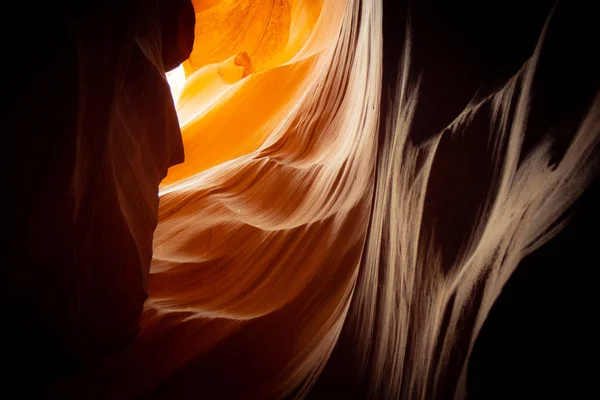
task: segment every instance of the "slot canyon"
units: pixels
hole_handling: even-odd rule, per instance
[[[593,5],[585,1],[360,0],[107,0],[75,3],[9,1],[5,13],[6,112],[5,252],[1,273],[6,398],[95,399],[468,399],[594,398],[597,300],[594,273],[598,268],[600,184],[600,31]]]

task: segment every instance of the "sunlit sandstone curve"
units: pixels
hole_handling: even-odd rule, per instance
[[[196,35],[192,55],[183,65],[187,78],[177,99],[177,108],[182,130],[186,162],[171,169],[162,186],[189,177],[202,171],[255,150],[263,143],[307,90],[307,85],[322,68],[326,49],[335,44],[338,33],[345,2],[328,2],[324,7],[322,1],[219,2],[212,5],[196,4]],[[243,74],[232,73],[236,65]]]
[[[307,45],[281,67],[252,60],[254,70],[266,75],[282,68],[274,86],[263,93],[261,80],[251,90],[263,99],[252,115],[280,125],[258,126],[237,103],[243,90],[262,74],[256,71],[222,100],[228,117],[235,120],[237,138],[249,146],[237,153],[225,148],[218,152],[221,162],[233,160],[205,173],[164,188],[156,237],[150,305],[159,312],[190,311],[189,318],[208,316],[248,322],[244,327],[236,326],[231,340],[249,341],[254,348],[242,351],[249,359],[291,348],[290,359],[276,357],[269,372],[256,380],[279,384],[270,394],[278,398],[294,387],[301,396],[322,367],[345,321],[345,336],[356,342],[357,369],[366,371],[367,398],[433,398],[453,389],[459,399],[464,394],[466,355],[456,351],[461,340],[468,340],[470,350],[488,311],[519,260],[558,231],[554,224],[594,175],[593,150],[598,144],[598,103],[593,104],[587,117],[574,127],[573,143],[558,169],[548,168],[548,143],[542,143],[519,164],[532,100],[532,85],[544,39],[543,32],[535,52],[519,73],[486,99],[472,102],[454,122],[425,145],[417,147],[409,139],[413,112],[419,99],[419,71],[412,71],[410,31],[403,53],[395,105],[385,124],[389,136],[379,145],[378,174],[372,184],[378,115],[381,66],[380,2],[349,2],[340,35],[314,33],[310,38],[336,38],[330,44]],[[494,168],[483,210],[471,232],[464,232],[467,243],[444,274],[439,247],[427,221],[430,176],[445,151],[439,143],[470,133],[474,118],[490,118],[488,157]],[[269,336],[269,344],[261,340],[270,319],[286,322],[280,336]],[[183,117],[184,145],[192,160],[213,158],[187,149],[188,124]],[[314,32],[318,32],[325,15],[333,15],[334,2],[325,2]],[[282,55],[274,41],[263,50]],[[463,369],[458,381],[449,370],[459,365]],[[480,313],[467,321],[464,315],[474,309]],[[371,217],[368,240],[364,243],[368,222]],[[243,49],[235,46],[225,56]],[[372,185],[377,189],[371,205]],[[299,336],[290,341],[289,331]],[[208,124],[197,131],[208,132]],[[282,111],[270,111],[272,105]]]
[[[197,362],[211,364],[211,354],[234,339],[236,348],[221,360],[229,364],[227,376],[238,384],[224,388],[216,383],[223,378],[216,367],[204,376],[204,395],[209,398],[276,398],[300,388],[308,389],[331,351],[342,326],[365,237],[370,206],[379,102],[381,37],[376,22],[382,10],[377,6],[363,4],[362,18],[371,22],[358,25],[357,2],[340,1],[275,2],[249,2],[258,12],[272,3],[275,10],[288,10],[292,32],[283,32],[287,45],[265,45],[268,51],[258,51],[238,44],[239,30],[232,30],[231,48],[221,49],[218,58],[198,62],[194,55],[210,47],[197,29],[196,44],[186,68],[187,77],[177,103],[182,130],[186,162],[171,168],[161,187],[158,227],[154,237],[154,253],[140,337],[125,354],[109,360],[100,373],[112,378],[127,373],[128,384],[107,385],[104,395],[129,397],[157,389],[173,373]],[[197,8],[197,27],[201,25],[202,13],[217,10]],[[249,18],[245,23],[263,23],[260,18]],[[223,7],[242,2],[222,2]],[[374,57],[355,56],[371,52]],[[219,46],[229,41],[218,38]]]

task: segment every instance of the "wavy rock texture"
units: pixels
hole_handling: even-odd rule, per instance
[[[478,334],[496,298],[522,258],[549,240],[565,224],[564,214],[597,174],[600,115],[600,97],[592,86],[580,113],[561,128],[568,131],[569,142],[557,151],[547,133],[556,123],[535,123],[536,110],[553,101],[535,96],[553,77],[544,66],[554,63],[555,52],[546,51],[563,27],[550,16],[529,59],[500,84],[472,94],[446,124],[418,138],[414,122],[422,104],[429,74],[419,70],[410,21],[407,25],[393,101],[388,101],[383,82],[383,8],[380,1],[195,1],[196,33],[192,54],[177,73],[181,82],[173,84],[185,155],[184,163],[170,168],[161,185],[158,218],[141,333],[129,349],[106,360],[99,369],[56,388],[64,394],[108,398],[180,398],[185,397],[262,399],[307,396],[328,362],[342,363],[353,392],[346,397],[393,399],[464,398],[468,358]],[[459,225],[452,240],[447,238],[454,225]],[[452,161],[457,154],[469,161]]]

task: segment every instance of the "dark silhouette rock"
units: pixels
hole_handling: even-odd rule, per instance
[[[27,34],[14,32],[8,49],[14,70],[7,80],[9,104],[4,129],[10,133],[6,147],[9,153],[4,196],[7,201],[6,251],[1,270],[2,302],[6,310],[2,325],[9,372],[5,378],[9,385],[18,385],[18,378],[27,377],[34,381],[23,388],[27,393],[41,389],[49,382],[92,365],[105,356],[128,345],[139,331],[139,318],[146,296],[144,278],[148,271],[152,254],[152,237],[157,218],[158,185],[170,166],[183,160],[183,151],[178,122],[165,74],[188,57],[194,37],[194,12],[190,1],[130,1],[83,2],[75,6],[15,4],[14,17],[22,20],[22,28]]]

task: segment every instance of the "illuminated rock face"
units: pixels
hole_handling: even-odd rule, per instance
[[[158,227],[155,233],[153,266],[148,282],[149,294],[140,337],[123,357],[111,360],[101,374],[129,374],[128,385],[107,387],[107,396],[161,390],[159,385],[176,370],[175,382],[163,395],[189,391],[196,378],[186,382],[186,365],[193,366],[189,373],[203,375],[203,394],[209,398],[234,397],[268,398],[281,396],[308,377],[317,378],[314,366],[325,360],[341,328],[366,233],[371,197],[380,86],[378,57],[354,59],[357,52],[381,46],[375,23],[358,29],[354,7],[345,1],[310,2],[259,2],[246,12],[260,14],[273,3],[273,13],[268,21],[245,16],[246,26],[231,30],[231,38],[217,38],[219,45],[233,40],[232,49],[224,48],[217,59],[194,61],[212,44],[200,26],[204,12],[237,16],[227,9],[232,3],[198,12],[195,45],[191,58],[184,65],[188,77],[177,103],[185,152],[185,162],[170,169],[162,185]],[[270,32],[261,47],[253,48],[262,34],[266,23]],[[359,50],[344,43],[361,34]],[[241,29],[247,29],[245,44],[236,45]],[[224,19],[219,25],[237,27],[240,21]],[[364,12],[376,19],[378,10],[367,8]],[[225,375],[236,384],[222,386]],[[222,350],[231,356],[218,357]],[[349,82],[349,73],[357,76]]]
[[[306,94],[310,84],[323,69],[337,40],[346,1],[335,1],[323,8],[323,1],[298,1],[234,2],[224,1],[208,5],[203,2],[196,3],[196,33],[192,55],[182,66],[187,78],[177,101],[178,114],[182,128],[186,163],[171,169],[168,176],[163,182],[163,186],[194,175],[215,166],[257,150],[275,130],[283,131],[280,125]]]
[[[585,111],[569,125],[571,145],[558,168],[549,166],[552,157],[548,142],[528,144],[543,128],[531,125],[530,109],[543,108],[534,94],[547,84],[548,64],[562,46],[542,33],[544,14],[525,54],[505,62],[500,72],[490,73],[484,63],[456,89],[453,74],[438,71],[426,51],[437,47],[411,31],[396,51],[402,55],[394,101],[387,103],[382,85],[382,2],[267,2],[258,6],[258,2],[196,4],[197,27],[194,51],[183,67],[188,77],[177,103],[187,161],[171,169],[162,184],[160,209],[143,331],[138,342],[117,369],[136,366],[139,376],[171,376],[157,385],[139,380],[137,390],[153,392],[159,398],[175,393],[191,394],[198,383],[207,397],[244,398],[276,398],[307,394],[342,335],[335,361],[349,381],[333,391],[343,398],[430,399],[464,397],[468,355],[492,305],[522,257],[553,236],[552,225],[590,182],[597,160],[589,149],[599,146],[597,86],[584,96]],[[314,21],[296,16],[300,9],[318,17]],[[216,36],[202,26],[222,25]],[[166,359],[150,350],[153,346],[169,354]],[[298,47],[291,37],[303,37],[306,43]],[[380,102],[386,102],[386,112],[380,120]],[[560,31],[565,27],[553,22],[549,29]],[[452,39],[438,39],[452,46]]]

